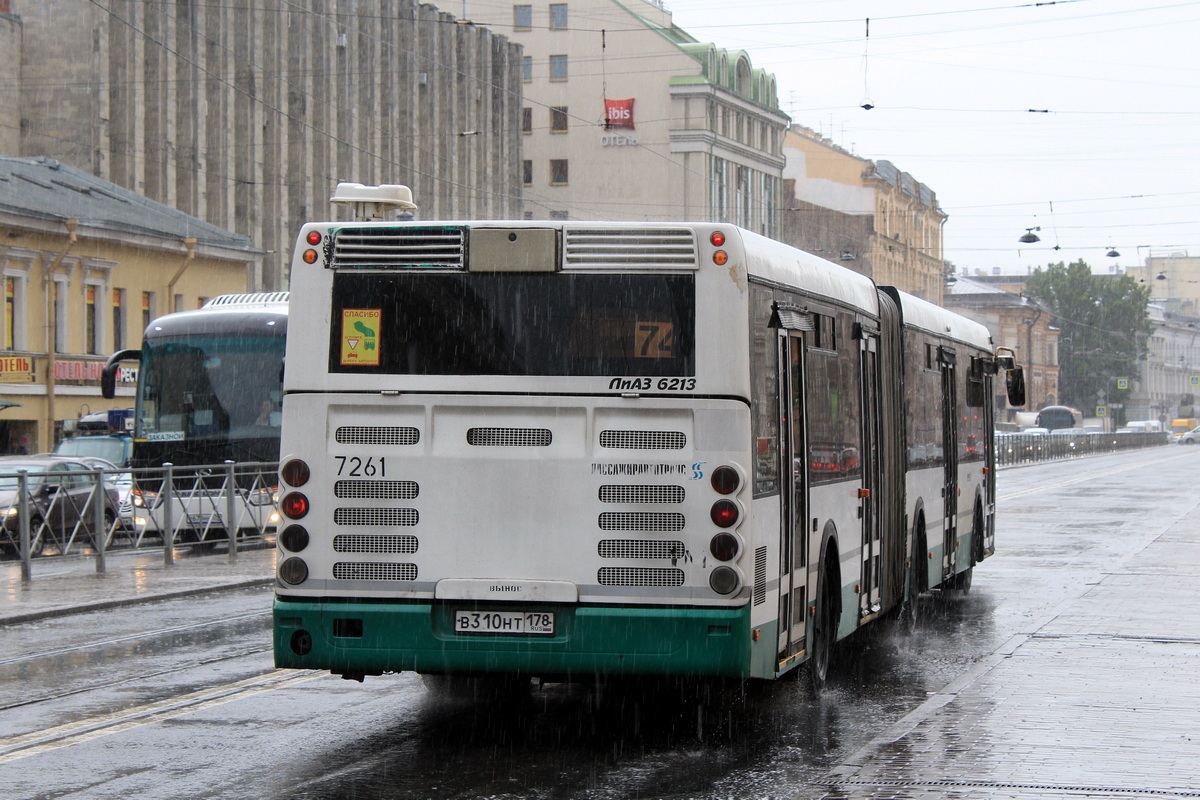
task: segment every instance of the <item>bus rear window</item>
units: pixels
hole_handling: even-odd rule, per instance
[[[444,273],[390,272],[386,273],[339,273],[334,280],[330,337],[329,368],[331,373],[445,375],[563,376],[694,376],[695,289],[693,275],[528,273]]]

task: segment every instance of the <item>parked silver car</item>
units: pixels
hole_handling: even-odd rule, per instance
[[[30,535],[30,552],[37,556],[50,546],[63,553],[74,544],[85,542],[93,545],[96,540],[94,503],[96,479],[91,466],[81,460],[54,456],[2,456],[0,460],[0,514],[4,523],[0,526],[0,545],[19,553],[20,508],[19,501],[19,471],[27,471],[27,489]],[[118,517],[119,500],[116,488],[106,480],[99,495],[103,503],[102,515],[105,532],[113,527]]]
[[[1181,435],[1178,440],[1178,444],[1190,445],[1200,443],[1200,427],[1197,427]]]

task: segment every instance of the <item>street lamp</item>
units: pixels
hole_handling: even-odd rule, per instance
[[[1025,244],[1040,242],[1040,237],[1035,234],[1034,231],[1041,231],[1040,227],[1033,227],[1031,228],[1026,228],[1026,233],[1020,237],[1018,241]]]

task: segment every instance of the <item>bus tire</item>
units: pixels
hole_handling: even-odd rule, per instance
[[[924,582],[921,577],[926,554],[926,540],[923,516],[918,521],[916,530],[914,534],[914,547],[911,559],[911,566],[908,572],[906,589],[900,612],[901,627],[906,633],[911,634],[916,632],[920,625],[920,609],[919,598],[924,589]]]
[[[812,619],[812,650],[808,663],[808,668],[813,694],[818,697],[824,690],[827,683],[834,644],[836,640],[836,631],[838,616],[838,589],[837,570],[828,562],[833,555],[828,553],[818,578],[815,613]]]

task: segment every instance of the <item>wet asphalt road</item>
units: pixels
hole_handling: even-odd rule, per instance
[[[412,674],[372,678],[362,685],[324,675],[271,669],[269,589],[249,589],[58,618],[0,629],[0,797],[88,798],[447,798],[820,797],[829,770],[1014,636],[1093,586],[1112,565],[1143,547],[1152,533],[1196,506],[1192,488],[1200,460],[1200,448],[1175,447],[1000,470],[997,554],[977,569],[971,594],[949,599],[922,598],[922,628],[911,637],[885,628],[842,652],[830,690],[818,699],[792,680],[765,686],[726,705],[714,701],[701,720],[694,705],[659,691],[610,691],[598,697],[578,687],[547,685],[524,700],[450,697],[430,691]]]

